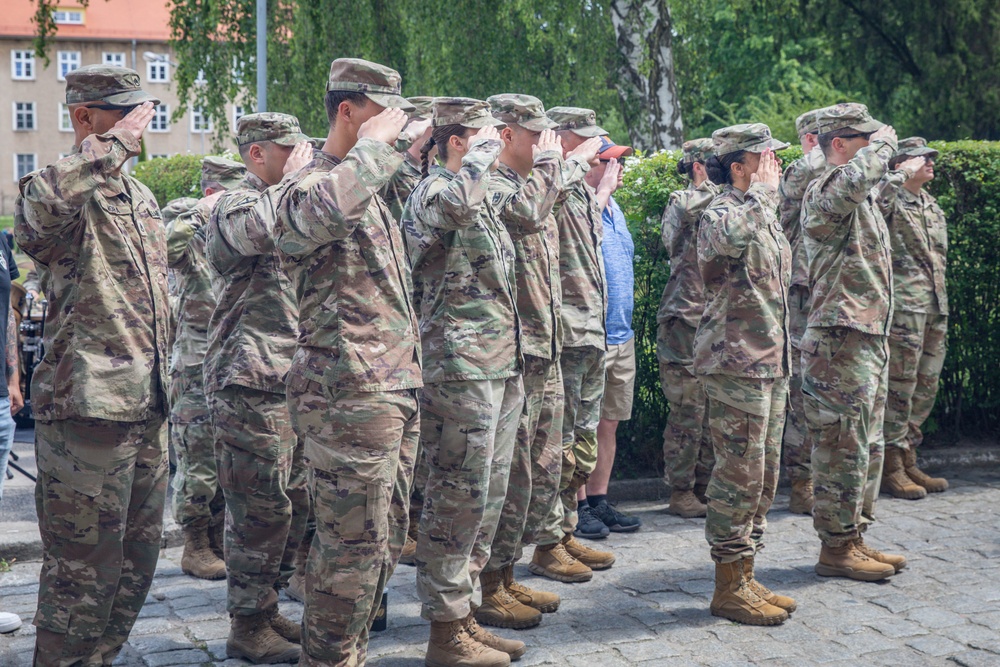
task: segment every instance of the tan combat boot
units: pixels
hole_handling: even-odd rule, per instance
[[[915,483],[907,474],[905,470],[903,457],[904,451],[897,447],[885,446],[885,457],[882,478],[882,489],[894,497],[913,500],[925,498],[927,492],[923,487]]]
[[[425,661],[426,667],[509,667],[511,659],[507,653],[491,648],[473,639],[466,629],[466,618],[453,621],[443,622],[431,622],[430,636]]]
[[[492,649],[508,654],[512,661],[517,660],[525,654],[526,650],[526,644],[519,640],[506,639],[492,633],[479,625],[473,611],[465,620],[465,626],[466,630],[472,639]]]
[[[858,550],[854,543],[851,542],[839,547],[833,547],[823,544],[818,562],[814,569],[819,576],[835,577],[843,577],[863,581],[878,581],[895,574],[894,566],[874,560]]]
[[[592,570],[602,570],[610,568],[614,563],[616,559],[612,552],[599,551],[585,546],[574,538],[572,534],[566,534],[563,539],[562,543],[569,555],[587,566]]]
[[[754,571],[755,561],[754,557],[749,557],[741,559],[744,569],[744,577],[751,590],[769,604],[780,608],[786,611],[789,615],[796,610],[797,606],[795,600],[791,597],[775,594],[756,580]]]
[[[540,611],[521,603],[508,592],[503,583],[503,569],[492,572],[483,571],[480,575],[480,581],[482,588],[482,604],[475,612],[476,620],[485,625],[504,628],[517,629],[524,629],[536,626],[541,622],[542,615]]]
[[[299,646],[289,642],[277,634],[269,622],[269,612],[265,611],[249,615],[237,615],[233,617],[230,633],[226,643],[226,653],[228,657],[243,659],[253,664],[268,664],[296,662],[302,652]]]
[[[295,644],[301,644],[302,629],[300,624],[292,621],[280,613],[277,604],[276,604],[266,612],[268,616],[268,620],[273,630],[283,638],[288,641]]]
[[[519,602],[543,613],[551,613],[557,611],[561,601],[560,596],[554,593],[543,591],[534,590],[514,580],[513,563],[503,569],[503,584],[506,590]]]
[[[576,583],[590,581],[594,575],[592,569],[569,554],[562,542],[554,545],[536,546],[533,557],[528,569],[534,574],[565,583]]]
[[[814,500],[813,484],[811,479],[793,480],[788,510],[797,514],[812,515]]]
[[[904,468],[907,476],[914,482],[925,489],[928,493],[937,493],[945,491],[949,488],[949,484],[947,480],[942,478],[931,477],[922,471],[917,467],[916,452],[912,445],[909,449],[904,451]]]
[[[706,517],[707,513],[707,505],[701,502],[692,490],[680,491],[682,490],[676,490],[672,492],[667,510],[668,513],[677,515],[684,518]]]
[[[740,561],[729,563],[716,563],[715,589],[710,608],[712,615],[728,619],[739,623],[751,625],[779,625],[789,618],[785,610],[770,604],[753,591],[746,580],[744,573],[744,564]]]
[[[297,569],[289,580],[285,592],[292,599],[304,603],[305,601],[305,580],[304,573]]]
[[[186,574],[199,578],[209,580],[220,580],[226,577],[226,564],[214,554],[209,545],[208,530],[208,519],[200,519],[182,528],[185,540],[181,563],[182,571]]]
[[[901,555],[887,554],[879,551],[865,544],[863,537],[860,537],[854,542],[856,549],[869,558],[880,563],[891,565],[896,573],[899,572],[906,567],[907,562],[905,557]]]

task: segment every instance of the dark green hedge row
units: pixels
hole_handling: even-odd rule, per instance
[[[925,429],[936,440],[959,434],[996,435],[1000,432],[1000,223],[1000,143],[966,141],[933,144],[941,153],[936,164],[937,177],[929,187],[948,216],[950,242],[948,282],[950,310],[949,351],[936,408]],[[636,392],[632,421],[620,424],[616,477],[648,476],[652,470],[662,470],[662,432],[668,409],[660,388],[655,350],[657,306],[670,270],[660,240],[660,218],[671,191],[686,186],[675,170],[679,152],[661,152],[650,156],[631,159],[624,176],[624,185],[615,196],[625,213],[636,245],[636,298],[633,326],[636,333],[637,367]],[[801,156],[801,149],[794,147],[780,154],[785,164]]]

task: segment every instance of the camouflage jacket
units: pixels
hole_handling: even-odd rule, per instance
[[[524,354],[551,360],[559,358],[563,337],[561,317],[562,288],[559,272],[559,238],[553,210],[564,201],[568,189],[579,183],[590,166],[574,159],[563,162],[556,154],[543,154],[526,181],[514,170],[502,163],[489,184],[493,204],[514,240],[517,311],[520,319],[522,349]],[[524,215],[543,222],[541,233],[520,236],[517,219]],[[553,174],[549,167],[554,164],[559,168],[559,174]]]
[[[299,308],[299,341],[290,372],[289,384],[301,378],[335,388],[364,392],[399,390],[422,386],[416,312],[411,299],[413,286],[400,228],[377,193],[386,185],[404,158],[393,147],[372,139],[360,139],[343,160],[316,149],[313,160],[280,186],[277,208],[276,240],[286,270],[292,279]]]
[[[169,310],[166,278],[167,262],[165,234],[156,200],[146,187],[125,173],[116,174],[130,156],[140,153],[140,142],[124,130],[113,130],[105,134],[88,136],[75,153],[21,179],[15,209],[15,241],[39,266],[42,290],[50,301],[45,326],[45,355],[33,376],[32,395],[36,418],[44,421],[75,418],[92,418],[116,421],[140,421],[166,409]]]
[[[216,206],[207,229],[206,240],[208,261],[222,286],[209,328],[209,344],[204,363],[205,392],[215,391],[234,385],[284,394],[286,376],[295,351],[298,310],[291,282],[283,270],[273,239],[275,214],[274,205],[281,184],[271,187],[249,171],[240,186],[223,194]]]
[[[521,369],[520,328],[516,304],[515,252],[511,236],[500,221],[490,199],[490,181],[496,176],[488,170],[500,153],[500,141],[473,140],[457,174],[441,166],[432,167],[430,176],[417,187],[406,206],[402,224],[413,269],[414,300],[419,312],[425,383],[461,380],[499,379],[515,375]],[[520,220],[531,225],[526,233],[538,232],[542,220]]]
[[[895,150],[894,142],[877,141],[859,151],[847,164],[832,168],[811,183],[805,196],[801,221],[804,245],[807,257],[812,304],[808,322],[809,327],[843,326],[878,335],[887,335],[893,311],[892,268],[888,231],[883,217],[875,205],[875,188],[886,173],[888,160]]]
[[[698,260],[705,287],[705,310],[694,339],[694,371],[701,375],[716,374],[757,378],[786,377],[791,369],[791,345],[788,336],[787,294],[791,276],[791,249],[776,216],[778,200],[776,189],[762,183],[755,183],[744,193],[727,184],[702,215],[697,244]]]
[[[407,200],[412,192],[422,180],[422,176],[420,164],[416,162],[412,156],[405,154],[403,161],[390,180],[380,191],[380,195],[390,210],[396,221],[401,221],[404,207]]]
[[[793,260],[791,285],[809,286],[809,276],[805,253],[802,242],[801,225],[802,200],[810,183],[826,171],[828,165],[821,149],[817,146],[805,155],[792,163],[784,170],[779,187],[779,220],[792,249]]]
[[[902,186],[908,177],[904,171],[892,171],[885,177],[877,203],[885,219],[891,243],[895,309],[911,312],[948,314],[946,279],[948,236],[945,217],[935,198],[922,189],[917,196]]]
[[[695,329],[700,322],[704,307],[704,286],[698,264],[697,249],[698,230],[702,214],[722,188],[707,179],[699,186],[673,192],[662,216],[661,227],[662,242],[669,255],[670,275],[664,288],[657,316],[658,323],[662,323],[673,317],[678,317]]]
[[[559,232],[559,263],[563,300],[562,305],[563,347],[591,346],[604,350],[606,346],[606,315],[607,299],[603,259],[601,248],[603,237],[602,213],[598,208],[594,191],[586,182],[582,181],[569,190],[566,200],[556,213],[556,220]]]
[[[197,233],[207,225],[214,206],[222,192],[201,199],[195,208],[172,221],[166,229],[168,266],[173,276],[176,299],[174,307],[174,332],[170,369],[172,375],[186,368],[195,367],[201,368],[208,345],[208,333],[209,321],[216,306],[217,301],[212,282],[212,276],[206,256],[204,233]]]

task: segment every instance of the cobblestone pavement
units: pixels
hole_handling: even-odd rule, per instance
[[[602,667],[637,664],[674,666],[703,665],[931,665],[1000,666],[1000,474],[996,471],[965,471],[951,473],[952,489],[918,502],[881,498],[880,521],[868,535],[873,546],[908,555],[909,567],[887,582],[877,584],[818,578],[812,571],[819,548],[809,518],[785,512],[788,496],[779,496],[769,517],[769,546],[758,558],[758,577],[772,589],[795,596],[800,607],[785,625],[769,628],[743,627],[711,616],[708,611],[713,574],[700,520],[685,520],[662,513],[663,503],[630,503],[626,509],[643,517],[644,529],[633,535],[614,535],[596,546],[612,548],[619,557],[614,567],[585,584],[559,584],[530,575],[522,563],[516,573],[527,584],[556,591],[564,597],[561,608],[533,630],[502,632],[525,640],[531,648],[518,664]],[[245,663],[225,658],[225,585],[186,577],[179,569],[180,549],[165,549],[149,599],[117,664],[154,667],[221,664],[234,667]],[[381,667],[420,667],[429,628],[420,618],[412,568],[401,565],[389,586],[389,631],[373,635],[369,663]],[[18,612],[27,622],[16,634],[0,636],[0,666],[30,665],[34,628],[28,624],[34,611],[39,563],[15,563],[8,573],[0,574],[0,610]],[[297,620],[301,614],[301,604],[282,599],[282,610]]]

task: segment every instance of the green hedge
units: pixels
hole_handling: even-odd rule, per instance
[[[930,188],[948,217],[950,243],[948,281],[950,308],[949,351],[936,408],[925,429],[939,440],[960,434],[997,435],[1000,431],[1000,277],[1000,256],[996,247],[1000,238],[1000,143],[968,142],[934,143],[941,154],[936,164],[937,176]],[[679,152],[667,151],[628,160],[623,186],[614,196],[624,211],[636,245],[634,330],[636,334],[637,370],[633,419],[619,426],[616,477],[650,476],[651,471],[662,471],[662,433],[668,409],[660,388],[655,350],[658,304],[669,273],[666,254],[660,240],[660,217],[672,191],[686,186],[675,170]],[[780,154],[785,164],[801,156],[801,149],[794,147]]]

